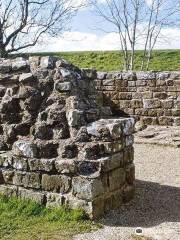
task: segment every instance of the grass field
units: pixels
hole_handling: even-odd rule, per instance
[[[68,210],[63,208],[59,208],[49,209],[43,206],[33,202],[25,200],[21,200],[13,197],[9,199],[1,195],[0,196],[0,240],[37,240],[41,239],[52,240],[60,239],[63,240],[67,240],[71,239],[74,234],[86,232],[91,230],[96,229],[100,226],[94,224],[93,222],[89,221],[83,211],[79,210]]]
[[[106,51],[104,52],[64,52],[60,53],[60,52],[37,54],[40,55],[50,55],[59,56],[64,58],[70,61],[74,64],[82,68],[95,68],[100,71],[104,71],[121,70],[123,69],[122,53],[117,51]],[[179,71],[180,69],[180,50],[157,50],[159,51],[154,51],[152,58],[152,60],[150,66],[150,70],[163,71]],[[135,70],[140,70],[142,51],[136,51]],[[31,54],[34,55],[36,54]]]

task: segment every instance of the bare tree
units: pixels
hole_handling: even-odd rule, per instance
[[[77,10],[79,8],[74,6],[74,0],[0,0],[0,57],[6,57],[8,54],[22,50],[36,45],[45,35],[56,36],[60,34],[67,29],[68,24],[70,20]]]
[[[160,39],[165,37],[161,34],[163,28],[169,27],[169,26],[173,27],[176,25],[178,14],[179,16],[180,8],[180,4],[179,0],[170,1],[168,0],[151,0],[149,6],[149,8],[147,12],[147,24],[145,32],[145,42],[142,60],[141,69],[142,70],[149,70],[149,67],[152,55],[153,50],[159,38]]]
[[[168,26],[172,25],[176,23],[176,17],[180,11],[180,4],[179,0],[113,0],[104,0],[103,4],[99,4],[98,0],[90,0],[97,14],[106,21],[110,23],[114,31],[118,33],[120,41],[121,49],[123,53],[124,61],[124,70],[134,70],[135,56],[135,50],[141,41],[141,47],[143,50],[141,70],[148,70],[153,50],[156,44],[158,39],[160,38],[162,29]]]

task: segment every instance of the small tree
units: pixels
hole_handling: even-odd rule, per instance
[[[46,35],[52,36],[56,36],[60,34],[67,29],[68,24],[70,20],[77,10],[78,6],[74,7],[73,0],[0,0],[0,57],[6,57],[8,54],[13,53],[26,48],[34,46]]]
[[[99,4],[99,0],[90,0],[90,2],[93,6],[97,14],[106,21],[110,23],[114,31],[118,33],[120,42],[121,49],[123,53],[124,65],[124,70],[134,70],[135,56],[135,50],[140,42],[144,51],[143,52],[141,68],[143,71],[145,67],[148,71],[153,49],[155,46],[163,28],[172,25],[176,22],[176,17],[180,9],[180,5],[179,0],[113,0],[105,0]]]

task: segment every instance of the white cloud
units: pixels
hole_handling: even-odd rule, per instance
[[[29,50],[32,51],[83,51],[90,50],[88,51],[103,50],[116,50],[120,49],[119,41],[119,37],[118,34],[114,33],[109,33],[105,34],[102,36],[100,36],[94,33],[86,33],[75,31],[73,32],[66,32],[61,36],[63,37],[53,38],[48,38],[43,41],[45,42]],[[168,29],[163,29],[162,32],[163,38],[159,39],[155,47],[157,49],[180,49],[180,28],[166,28]],[[138,45],[138,49],[142,49],[143,41],[142,39],[141,41]]]

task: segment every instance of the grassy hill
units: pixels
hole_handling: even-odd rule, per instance
[[[95,68],[100,71],[104,71],[121,70],[123,69],[122,64],[123,63],[122,58],[122,52],[114,51],[98,51],[96,52],[59,52],[36,54],[31,54],[34,55],[50,55],[59,56],[64,58],[70,61],[74,64],[82,68]],[[180,50],[156,50],[153,54],[152,60],[150,66],[150,70],[165,71],[180,71]],[[136,51],[135,70],[140,70],[142,51]]]

